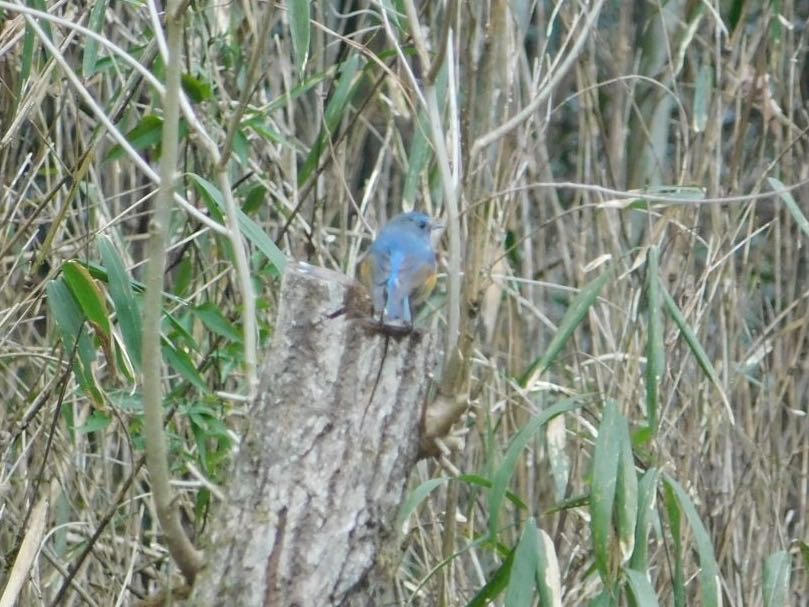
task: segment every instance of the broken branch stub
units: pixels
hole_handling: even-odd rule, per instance
[[[247,431],[234,462],[224,503],[215,512],[206,568],[198,575],[191,604],[260,606],[381,605],[390,597],[398,544],[394,522],[403,499],[408,475],[418,456],[420,424],[433,360],[430,335],[415,333],[397,339],[371,331],[357,315],[358,286],[341,274],[299,263],[290,265],[285,274],[272,348],[263,366],[259,396],[252,408]],[[348,314],[334,314],[347,305]]]

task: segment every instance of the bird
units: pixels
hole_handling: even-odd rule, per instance
[[[373,304],[375,318],[384,326],[406,329],[411,329],[413,325],[413,307],[426,300],[436,283],[437,257],[433,247],[432,232],[443,227],[432,220],[430,216],[422,212],[413,211],[400,214],[392,218],[379,233],[360,263],[360,278],[369,290]]]

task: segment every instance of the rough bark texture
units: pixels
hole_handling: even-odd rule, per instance
[[[391,572],[395,566],[396,540],[395,519],[402,500],[408,475],[418,456],[420,422],[431,369],[430,336],[418,333],[396,338],[369,331],[366,323],[347,314],[328,318],[357,295],[344,276],[303,264],[294,264],[285,275],[272,349],[263,367],[262,387],[234,465],[227,493],[228,501],[215,511],[206,568],[199,574],[190,604],[256,606],[378,605],[391,604]]]

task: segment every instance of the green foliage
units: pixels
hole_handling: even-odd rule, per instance
[[[397,523],[403,556],[395,575],[403,604],[632,605],[805,604],[808,591],[807,515],[794,505],[808,442],[801,361],[806,348],[807,210],[801,197],[807,126],[805,76],[808,72],[799,4],[703,3],[556,3],[547,11],[529,2],[419,3],[414,24],[403,0],[384,0],[365,11],[342,13],[326,2],[291,0],[275,8],[253,95],[240,109],[263,6],[187,4],[182,85],[194,116],[181,115],[181,159],[174,191],[187,203],[173,210],[160,328],[170,460],[176,479],[192,480],[190,465],[215,485],[187,483],[178,499],[206,542],[208,510],[245,422],[244,385],[244,308],[231,241],[189,208],[224,226],[226,194],[233,197],[258,299],[256,324],[265,349],[273,333],[279,280],[289,259],[300,258],[350,274],[378,225],[401,209],[422,208],[449,223],[438,150],[424,99],[428,79],[434,83],[443,137],[460,194],[461,260],[453,260],[444,237],[436,296],[420,313],[419,325],[443,337],[448,308],[447,277],[461,276],[465,382],[449,396],[469,405],[439,459],[419,462]],[[24,6],[50,11],[57,21],[36,20],[63,53],[55,57],[13,8],[4,9],[4,53],[0,72],[0,224],[0,379],[4,392],[0,452],[9,488],[0,507],[14,523],[0,530],[0,545],[15,545],[22,516],[49,479],[57,514],[39,552],[77,574],[71,583],[102,605],[148,596],[154,579],[171,579],[149,508],[143,508],[149,480],[134,467],[142,453],[142,275],[157,183],[114,142],[87,100],[92,99],[155,171],[161,155],[164,99],[133,65],[59,19],[86,24],[162,82],[166,72],[152,17],[140,4],[101,1],[66,12],[34,0]],[[74,569],[79,545],[105,519],[122,542],[153,542],[157,549]],[[40,587],[17,603],[52,600],[63,576],[40,555]],[[224,193],[206,145],[220,146],[234,123],[233,153],[224,168],[232,190]],[[438,347],[434,379],[441,390],[453,382],[443,375],[443,347]],[[117,505],[110,502],[132,474],[134,484]]]

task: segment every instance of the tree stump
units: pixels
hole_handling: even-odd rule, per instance
[[[260,389],[226,489],[227,502],[214,511],[206,568],[198,575],[190,605],[266,606],[379,605],[392,602],[392,576],[397,558],[384,556],[398,550],[395,522],[410,472],[418,456],[421,420],[432,368],[431,336],[417,332],[394,338],[369,329],[369,323],[354,313],[365,296],[343,275],[300,263],[292,264],[285,274],[272,349],[263,366]],[[349,313],[332,317],[346,305]]]

